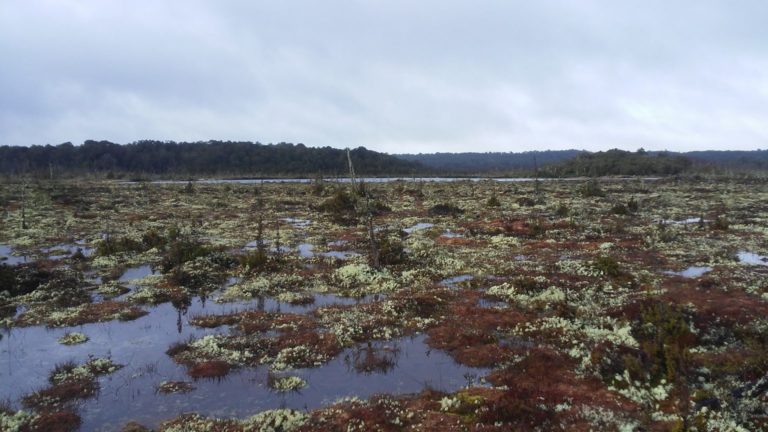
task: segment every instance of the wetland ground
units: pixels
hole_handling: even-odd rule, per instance
[[[742,431],[768,429],[768,182],[759,178],[680,178],[503,182],[488,180],[350,182],[207,182],[127,183],[83,180],[0,185],[0,384],[0,430],[318,431],[323,430],[491,430]]]

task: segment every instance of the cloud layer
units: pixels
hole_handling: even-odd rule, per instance
[[[476,151],[514,151],[567,148],[606,149],[748,149],[768,147],[768,33],[765,29],[767,1],[546,1],[449,1],[361,0],[207,1],[27,0],[0,3],[0,144],[23,145],[99,139],[126,142],[142,139],[183,140],[218,139],[301,142],[312,146],[359,147],[391,152]]]

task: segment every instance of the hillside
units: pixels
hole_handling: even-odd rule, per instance
[[[489,152],[483,153],[471,152],[457,153],[407,154],[398,154],[397,157],[409,161],[418,162],[430,168],[437,170],[458,173],[484,173],[491,172],[502,173],[514,171],[532,171],[536,165],[542,166],[561,162],[574,157],[583,152],[578,150],[559,150],[557,151],[534,151],[517,153],[501,152]]]
[[[28,174],[48,175],[52,171],[56,173],[73,175],[99,173],[110,173],[115,176],[142,174],[157,176],[193,176],[205,175],[228,176],[304,176],[320,174],[327,175],[346,175],[348,171],[346,151],[329,147],[315,148],[299,144],[264,144],[249,142],[214,141],[206,142],[179,142],[143,141],[122,145],[106,141],[89,141],[77,146],[67,143],[54,146],[0,147],[0,173],[5,175]],[[356,169],[361,175],[384,175],[423,173],[429,170],[417,162],[403,160],[387,154],[372,151],[360,147],[351,151],[351,156]]]
[[[548,166],[543,170],[546,175],[557,177],[588,176],[633,175],[671,175],[678,174],[690,168],[692,163],[688,157],[678,154],[673,154],[666,152],[658,152],[652,153],[643,151],[631,152],[614,149],[603,152],[589,153],[582,153],[573,158],[560,163]]]
[[[738,151],[722,151],[711,150],[707,151],[693,151],[684,154],[692,159],[697,165],[706,164],[730,168],[735,168],[765,170],[768,169],[768,150]]]

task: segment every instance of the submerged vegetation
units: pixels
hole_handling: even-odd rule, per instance
[[[0,322],[4,328],[0,346],[29,360],[20,373],[2,375],[1,430],[90,430],[105,426],[87,410],[129,410],[127,396],[94,398],[113,379],[123,386],[137,379],[149,387],[130,398],[151,397],[170,408],[120,419],[126,430],[142,430],[139,424],[162,431],[318,430],[557,430],[748,431],[768,428],[768,183],[762,178],[677,177],[657,179],[512,182],[476,181],[343,184],[335,182],[242,184],[168,183],[128,184],[102,181],[40,182],[26,184],[23,208],[18,184],[0,184]],[[451,363],[429,364],[419,371],[416,390],[404,392],[386,378],[409,361],[408,344],[424,344],[433,357],[444,355]],[[171,343],[152,348],[159,359],[144,366],[131,352],[150,342],[140,334],[158,332],[153,316],[171,310]],[[330,381],[372,379],[383,377],[375,394],[325,393]],[[227,389],[243,383],[275,403],[250,407]],[[446,367],[468,371],[458,385],[436,380]],[[129,341],[122,340],[120,330],[135,323],[140,335]],[[48,353],[72,357],[53,364],[37,357]],[[19,349],[52,332],[50,344]],[[205,405],[221,398],[235,411]],[[338,365],[349,375],[322,375]],[[110,326],[106,340],[97,326]]]

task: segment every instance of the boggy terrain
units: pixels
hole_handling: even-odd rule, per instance
[[[493,181],[349,183],[179,184],[72,182],[26,184],[22,197],[20,184],[3,184],[4,210],[0,227],[0,351],[0,430],[261,431],[376,430],[489,431],[493,430],[746,431],[768,429],[768,183],[759,179],[685,179],[518,182]]]

